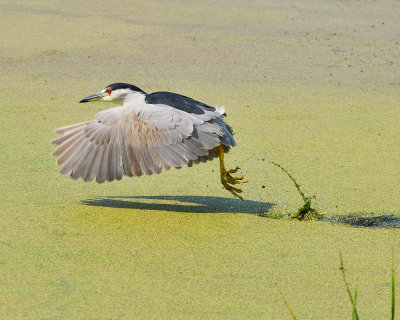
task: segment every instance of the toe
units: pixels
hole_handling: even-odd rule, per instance
[[[241,167],[237,167],[234,169],[229,170],[225,171],[229,174],[230,173],[236,173],[240,168]]]

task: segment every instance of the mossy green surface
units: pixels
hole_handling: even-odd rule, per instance
[[[0,258],[0,318],[25,319],[195,318],[202,319],[291,319],[279,295],[281,291],[299,319],[345,319],[351,314],[337,259],[340,250],[346,260],[348,282],[359,284],[357,305],[361,319],[381,319],[390,315],[390,269],[393,246],[395,266],[400,265],[400,234],[398,230],[355,228],[321,222],[304,222],[258,217],[264,211],[277,218],[296,211],[302,201],[291,181],[279,170],[258,160],[262,158],[277,162],[295,175],[307,194],[316,195],[315,209],[328,216],[364,213],[400,215],[400,125],[398,38],[400,5],[391,1],[362,2],[276,1],[194,1],[189,3],[177,1],[71,1],[67,3],[3,1],[0,7],[2,36],[0,40],[0,161],[1,165]],[[220,185],[218,161],[148,177],[134,178],[101,185],[72,180],[60,174],[51,153],[55,149],[49,142],[55,128],[90,119],[108,104],[77,104],[80,99],[115,81],[130,82],[149,92],[160,90],[174,91],[213,105],[225,105],[238,145],[225,157],[229,168],[240,166],[248,182],[243,188],[244,202],[235,199]]]

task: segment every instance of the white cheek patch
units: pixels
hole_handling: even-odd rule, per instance
[[[132,90],[128,89],[115,89],[117,90],[112,91],[109,97],[108,98],[110,99],[106,101],[120,100],[122,101],[128,95],[133,93]]]
[[[110,100],[118,99],[120,95],[119,96],[118,91],[112,91],[109,97],[112,99]]]

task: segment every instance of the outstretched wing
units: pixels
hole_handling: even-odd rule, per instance
[[[70,174],[72,178],[77,179],[81,177],[86,181],[90,181],[96,178],[97,182],[111,181],[115,179],[120,179],[124,176],[138,176],[145,174],[161,173],[161,169],[167,170],[172,166],[178,168],[189,165],[200,157],[208,156],[210,150],[222,143],[227,146],[234,145],[234,139],[228,136],[222,121],[216,112],[209,111],[199,116],[165,105],[146,105],[139,108],[126,106],[108,109],[97,114],[95,120],[88,121],[55,130],[60,136],[51,142],[60,146],[52,153],[59,157],[57,163],[62,166],[60,172],[64,174]]]

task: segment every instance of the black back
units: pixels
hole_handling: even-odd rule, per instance
[[[168,92],[157,92],[149,94],[146,98],[145,101],[150,104],[164,104],[183,111],[188,113],[201,114],[205,114],[204,110],[215,111],[215,108],[212,107],[188,97],[174,93]]]

